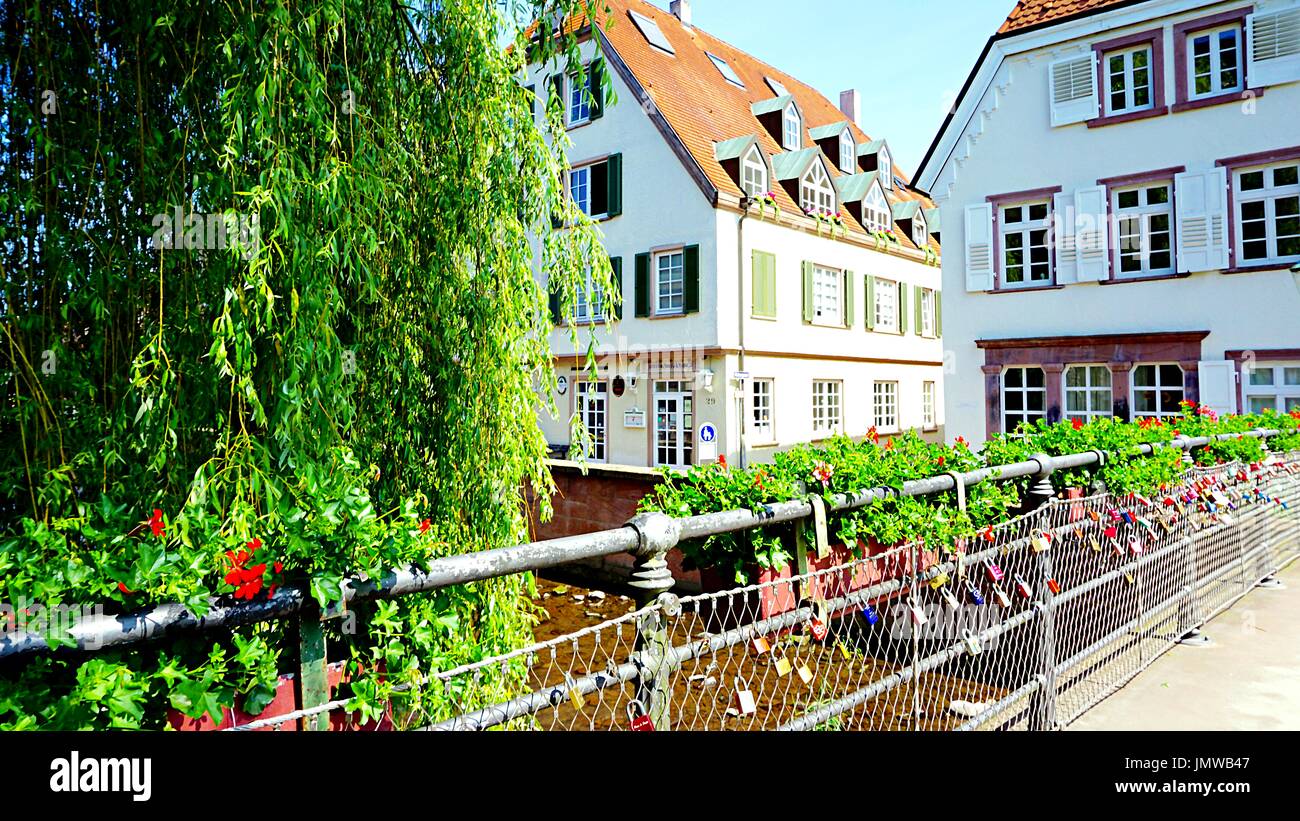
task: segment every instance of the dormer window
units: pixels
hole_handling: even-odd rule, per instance
[[[822,211],[835,212],[835,197],[830,178],[820,161],[813,163],[809,169],[800,180],[800,205],[807,212]]]
[[[741,165],[741,186],[743,191],[752,198],[756,198],[768,191],[768,180],[767,169],[758,147],[754,146],[744,155]]]
[[[848,174],[856,173],[856,146],[851,129],[846,129],[840,136],[840,157],[839,166],[841,171]]]
[[[927,228],[923,216],[918,212],[912,221],[911,228],[912,238],[915,245],[919,248],[925,248],[928,244]]]
[[[869,231],[884,231],[892,228],[892,219],[890,206],[880,185],[873,185],[868,195],[863,201],[863,223]]]
[[[894,186],[894,181],[892,169],[892,162],[887,147],[882,146],[879,152],[877,170],[879,171],[881,181],[887,190],[893,190]]]
[[[802,123],[800,114],[796,105],[792,101],[785,110],[783,117],[783,147],[788,150],[799,150],[802,146]]]

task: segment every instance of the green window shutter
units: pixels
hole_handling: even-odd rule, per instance
[[[548,285],[548,301],[552,324],[558,326],[562,324],[560,295],[552,286]]]
[[[844,323],[846,327],[851,328],[855,325],[855,290],[853,273],[846,270],[843,275],[844,279],[844,298],[843,302],[844,310]]]
[[[919,286],[915,286],[914,293],[915,334],[919,335],[923,335],[923,327],[922,308],[924,289]]]
[[[650,312],[650,257],[650,253],[640,253],[635,255],[634,262],[635,316],[640,317],[650,317]]]
[[[699,311],[699,245],[691,245],[685,247],[683,253],[684,281],[683,306],[683,314],[695,313]]]
[[[871,275],[864,275],[865,307],[865,326],[867,331],[872,331],[875,327],[875,300],[874,296],[875,286],[875,277]]]
[[[613,287],[617,298],[614,308],[614,315],[615,319],[622,319],[623,313],[622,263],[622,257],[610,257],[612,272]]]
[[[898,296],[898,334],[905,335],[908,331],[907,294],[908,289],[905,284],[901,282],[897,284]]]
[[[590,105],[590,120],[598,120],[603,116],[604,100],[603,79],[604,69],[603,60],[593,60],[588,69],[588,86],[592,97]]]
[[[607,216],[612,218],[621,215],[622,209],[621,154],[616,153],[607,158]]]
[[[775,257],[771,253],[755,250],[752,254],[751,268],[752,286],[752,314],[759,317],[776,318],[775,278]]]
[[[549,83],[551,96],[558,100],[563,111],[564,105],[564,101],[563,88],[564,78],[563,74],[556,74],[551,76]]]
[[[935,338],[942,337],[942,295],[940,291],[936,290],[934,295],[935,303]]]
[[[525,87],[528,93],[528,97],[530,112],[534,119],[536,119],[536,106],[537,98],[535,85],[530,84]]]
[[[814,318],[813,291],[813,264],[809,261],[803,261],[802,266],[803,314],[803,320],[804,324],[811,324]]]

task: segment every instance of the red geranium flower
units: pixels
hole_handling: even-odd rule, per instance
[[[725,454],[718,456],[717,462],[722,468],[726,469],[728,466]]]
[[[946,462],[946,458],[941,454],[937,459],[937,465],[940,467],[944,467]]]
[[[874,425],[870,427],[867,433],[867,438],[874,443],[877,443],[879,439],[879,435],[877,429]]]
[[[956,444],[960,446],[967,447],[968,445],[967,441],[962,436],[958,436],[955,441]]]
[[[421,534],[425,534],[430,529],[431,523],[431,519],[425,518],[427,519],[422,520],[419,526],[419,530]]]
[[[262,547],[262,543],[260,538],[255,537],[253,540],[247,543],[247,546],[250,551],[256,551]]]
[[[1084,427],[1084,423],[1081,418],[1075,417],[1072,421],[1072,426],[1075,431],[1080,430]]]
[[[162,520],[163,512],[159,509],[154,509],[151,517],[145,522],[150,528],[154,536],[159,537],[164,535],[165,526]]]

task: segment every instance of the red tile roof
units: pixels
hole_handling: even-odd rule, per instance
[[[602,0],[611,10],[612,22],[600,29],[714,187],[740,197],[741,189],[715,157],[715,144],[742,136],[757,135],[761,149],[770,157],[785,151],[752,113],[751,104],[777,96],[765,80],[769,77],[779,82],[793,97],[803,115],[804,147],[813,146],[808,129],[844,122],[849,118],[821,93],[789,75],[694,26],[686,27],[671,13],[641,0]],[[629,15],[629,9],[654,20],[676,53],[671,55],[649,44]],[[740,88],[728,81],[709,59],[709,52],[727,61],[746,87]],[[921,200],[925,209],[934,207],[929,199],[909,189],[897,186],[889,197],[891,202]],[[784,211],[802,213],[780,185],[771,185]],[[824,158],[832,178],[843,176],[834,158]],[[865,229],[845,212],[845,222],[851,232],[865,233]],[[871,138],[854,123],[851,128],[858,143],[871,142]],[[895,231],[904,245],[915,248],[905,231]],[[894,175],[906,183],[910,179],[895,166]]]
[[[1003,34],[1081,14],[1100,10],[1107,7],[1133,2],[1133,0],[1020,0],[998,32]]]

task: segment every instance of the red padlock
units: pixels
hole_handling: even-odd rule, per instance
[[[996,564],[991,561],[986,561],[985,566],[986,575],[988,576],[989,580],[996,583],[1004,578],[1004,571]]]
[[[807,622],[809,632],[814,639],[819,642],[824,640],[828,634],[829,628],[826,622],[819,618],[814,616]]]
[[[633,731],[654,731],[655,729],[653,722],[650,716],[646,714],[644,706],[639,700],[635,699],[627,705],[626,711],[629,721],[629,729]]]
[[[1047,586],[1053,595],[1056,595],[1060,593],[1061,588],[1058,582],[1052,578],[1048,578],[1046,582]]]
[[[1014,574],[1014,579],[1015,585],[1017,590],[1022,597],[1028,599],[1032,597],[1032,589],[1028,583],[1018,574]]]
[[[1118,532],[1118,528],[1113,526],[1105,528],[1104,533],[1105,538],[1112,540],[1117,539]]]

